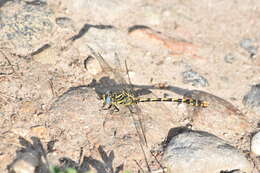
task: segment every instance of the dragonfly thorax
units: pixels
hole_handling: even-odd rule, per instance
[[[116,106],[121,105],[130,105],[136,103],[135,98],[132,94],[124,90],[122,91],[112,92],[110,91],[106,92],[103,96],[103,105],[106,106],[106,105],[108,106],[112,106],[112,105]]]

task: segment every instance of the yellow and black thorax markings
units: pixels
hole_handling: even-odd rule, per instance
[[[131,94],[131,93],[124,90],[123,91],[107,94],[104,95],[103,98],[105,104],[118,105],[128,105],[135,104],[135,100],[133,94]]]

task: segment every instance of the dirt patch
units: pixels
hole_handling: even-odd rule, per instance
[[[125,60],[129,69],[128,73],[135,90],[142,90],[142,97],[164,97],[189,98],[207,101],[209,105],[207,108],[195,107],[190,104],[160,103],[139,103],[148,146],[144,148],[150,166],[155,170],[160,168],[150,151],[155,151],[159,157],[161,149],[160,145],[166,137],[169,130],[174,127],[189,126],[196,130],[206,131],[221,138],[242,151],[250,151],[250,134],[259,130],[260,119],[258,113],[241,102],[252,86],[260,83],[259,29],[260,25],[259,21],[260,5],[259,1],[204,1],[173,1],[169,0],[157,1],[147,1],[139,0],[122,2],[115,0],[104,3],[100,0],[96,1],[49,1],[45,3],[33,3],[29,1],[7,1],[1,4],[0,45],[0,120],[1,128],[0,161],[0,172],[7,172],[7,166],[16,159],[16,150],[20,149],[19,136],[29,141],[32,136],[38,137],[45,148],[50,141],[55,141],[55,149],[47,156],[51,164],[59,164],[59,158],[66,157],[73,161],[77,161],[82,149],[90,164],[103,159],[100,153],[105,152],[113,161],[110,165],[115,172],[117,166],[134,173],[141,168],[146,169],[144,155],[140,147],[135,125],[130,113],[123,105],[117,113],[101,109],[103,104],[97,89],[108,78],[113,78],[102,69],[94,58],[88,62],[87,57],[92,54],[88,46],[92,47],[104,57],[105,61],[127,81]]]

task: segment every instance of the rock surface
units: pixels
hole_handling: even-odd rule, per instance
[[[25,56],[31,53],[41,47],[42,43],[47,41],[45,37],[50,37],[54,27],[52,19],[53,13],[51,9],[44,5],[35,5],[27,3],[23,1],[7,1],[1,9],[0,15],[1,21],[0,33],[1,45],[5,43],[7,44],[8,48],[12,49],[13,53]]]
[[[243,101],[244,104],[252,109],[258,114],[260,114],[260,84],[259,84],[252,86],[250,91],[244,96]]]
[[[174,173],[188,173],[192,172],[195,173],[200,173],[217,172],[226,171],[239,170],[246,173],[251,173],[252,169],[252,166],[245,156],[232,146],[227,143],[221,139],[211,134],[205,132],[199,131],[190,131],[178,134],[171,139],[164,153],[163,158],[164,162],[169,170]]]
[[[251,152],[253,152],[256,156],[260,156],[260,132],[258,132],[252,137],[251,142]]]

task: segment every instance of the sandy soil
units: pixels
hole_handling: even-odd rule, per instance
[[[101,148],[107,153],[112,163],[114,170],[120,165],[124,165],[124,170],[135,172],[140,169],[136,163],[145,169],[144,157],[139,145],[139,138],[136,132],[135,125],[129,112],[126,108],[122,107],[119,112],[113,114],[109,111],[101,110],[102,104],[97,90],[107,77],[114,80],[113,75],[101,68],[95,59],[86,59],[91,54],[88,45],[101,54],[111,67],[115,69],[128,82],[124,63],[126,59],[131,82],[137,90],[144,88],[149,92],[142,97],[181,97],[188,95],[208,102],[210,107],[202,108],[183,104],[163,103],[140,103],[139,107],[145,128],[148,145],[145,149],[150,166],[155,169],[159,168],[149,151],[154,151],[160,159],[160,145],[167,136],[170,129],[191,124],[192,129],[206,131],[219,137],[246,153],[250,150],[250,135],[259,130],[260,118],[259,113],[243,104],[242,100],[252,86],[260,83],[260,58],[259,54],[260,26],[260,1],[256,0],[237,1],[233,0],[227,1],[163,0],[105,1],[71,1],[56,1],[48,0],[47,4],[33,5],[40,9],[31,13],[36,15],[36,21],[45,21],[46,26],[39,22],[35,27],[28,23],[22,23],[18,26],[27,25],[35,29],[31,35],[21,36],[17,34],[7,40],[3,33],[13,33],[9,29],[1,29],[1,37],[0,112],[1,133],[0,156],[0,172],[7,171],[6,166],[12,163],[16,156],[16,150],[20,148],[19,136],[31,142],[30,137],[34,136],[40,139],[45,148],[50,141],[55,141],[54,150],[47,156],[51,164],[59,164],[59,158],[65,157],[76,162],[80,159],[80,151],[94,165],[98,163],[102,165]],[[7,2],[2,4],[0,11],[10,8],[19,9],[19,5],[11,5]],[[185,79],[184,72],[191,72],[191,75],[200,76],[193,80]],[[150,89],[158,85],[160,89]],[[11,17],[5,22],[11,21]],[[29,10],[25,13],[31,14]]]

